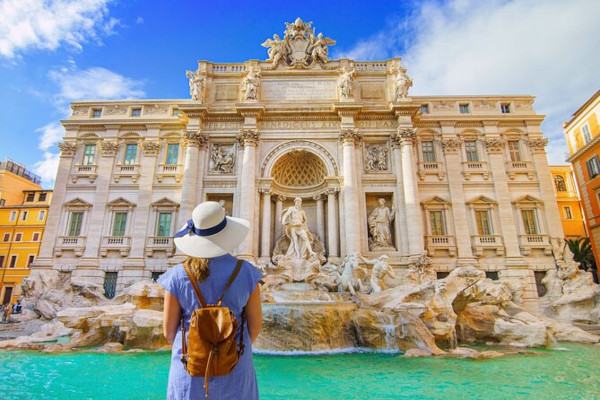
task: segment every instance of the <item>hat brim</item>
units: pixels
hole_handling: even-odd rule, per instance
[[[174,242],[177,248],[185,254],[189,256],[200,258],[214,258],[231,252],[242,242],[249,232],[249,222],[243,219],[232,217],[227,217],[227,224],[225,228],[216,234],[208,236],[200,236],[190,233],[182,237],[174,238]]]

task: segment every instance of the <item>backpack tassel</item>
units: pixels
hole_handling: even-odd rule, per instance
[[[213,356],[217,354],[218,348],[213,345],[208,357],[207,364],[205,372],[204,386],[206,391],[205,398],[209,398],[209,373],[211,365],[213,360]]]

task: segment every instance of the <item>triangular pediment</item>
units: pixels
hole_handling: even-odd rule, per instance
[[[136,204],[133,203],[127,200],[122,197],[120,197],[106,204],[110,208],[122,207],[131,208],[136,207]]]
[[[446,199],[436,195],[420,203],[423,205],[443,205],[450,204],[450,202]]]
[[[76,198],[71,200],[65,203],[64,202],[64,207],[67,208],[73,209],[74,208],[80,208],[78,209],[87,208],[91,208],[92,206],[93,205],[78,197]]]
[[[513,202],[513,204],[539,204],[543,202],[539,199],[533,196],[529,195],[524,195],[526,196],[521,197]]]
[[[495,200],[483,195],[481,195],[474,198],[467,202],[465,203],[468,205],[497,205],[497,203]]]
[[[180,204],[165,197],[152,203],[151,204],[152,207],[156,209],[159,208],[171,208],[169,209],[175,208],[175,209],[179,208]]]

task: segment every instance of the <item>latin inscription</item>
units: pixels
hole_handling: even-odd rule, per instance
[[[331,100],[335,99],[336,81],[263,81],[261,91],[262,99],[267,100]]]

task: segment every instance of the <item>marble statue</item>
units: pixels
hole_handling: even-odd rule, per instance
[[[380,257],[372,260],[367,259],[361,256],[360,255],[360,259],[365,263],[373,266],[370,279],[371,293],[378,293],[386,289],[385,279],[388,275],[394,279],[396,278],[391,267],[388,262],[388,255],[381,255]]]
[[[409,88],[413,85],[412,79],[406,75],[405,70],[399,69],[394,79],[395,87],[395,96],[396,100],[404,99],[408,96],[408,92]]]
[[[386,203],[385,199],[381,198],[378,201],[379,206],[372,211],[368,218],[368,222],[370,237],[369,250],[394,249],[392,242],[391,229],[390,230],[391,223],[395,217],[395,211],[393,206],[391,211],[390,208],[385,205]]]
[[[340,100],[348,100],[353,98],[353,81],[355,72],[354,69],[348,69],[345,65],[342,69],[342,72],[338,80],[337,87],[338,87],[339,95]]]
[[[299,259],[304,259],[306,260],[315,257],[316,255],[311,246],[312,236],[308,229],[306,215],[302,207],[302,199],[298,197],[294,199],[294,206],[288,208],[282,213],[281,222],[285,229],[286,234],[290,240],[290,244],[286,254],[286,256],[293,256]]]
[[[244,100],[258,100],[258,88],[260,85],[260,70],[256,70],[255,66],[251,66],[246,76],[242,79],[242,83],[244,92]]]
[[[281,60],[285,56],[286,52],[287,46],[286,42],[282,41],[277,34],[274,34],[273,39],[268,39],[260,46],[268,48],[268,57],[269,55],[268,61],[272,61],[272,67],[275,67]]]
[[[233,172],[234,162],[233,147],[227,148],[227,146],[217,146],[215,145],[212,150],[211,159],[210,171],[218,173],[229,173]]]
[[[359,253],[349,253],[343,260],[341,264],[342,274],[334,272],[338,279],[339,283],[338,289],[341,291],[348,291],[355,296],[357,291],[361,292],[365,292],[367,288],[363,285],[362,281],[358,275],[360,273],[364,276],[366,276],[366,272],[363,268],[359,267]]]
[[[372,171],[376,172],[381,171],[388,171],[388,150],[387,145],[381,144],[379,145],[371,145],[367,147],[366,162],[366,167],[367,171]]]
[[[322,33],[319,33],[314,43],[310,46],[309,50],[311,50],[311,56],[314,61],[320,60],[325,63],[331,60],[328,57],[328,49],[327,45],[332,45],[336,42],[329,38],[324,38]]]
[[[189,80],[189,83],[191,99],[195,101],[203,101],[203,95],[205,83],[205,78],[201,76],[199,71],[194,72],[188,71],[185,73]]]
[[[225,211],[225,215],[228,216],[229,216],[229,213],[226,207],[226,200],[222,199],[218,201],[218,202],[224,210]]]

